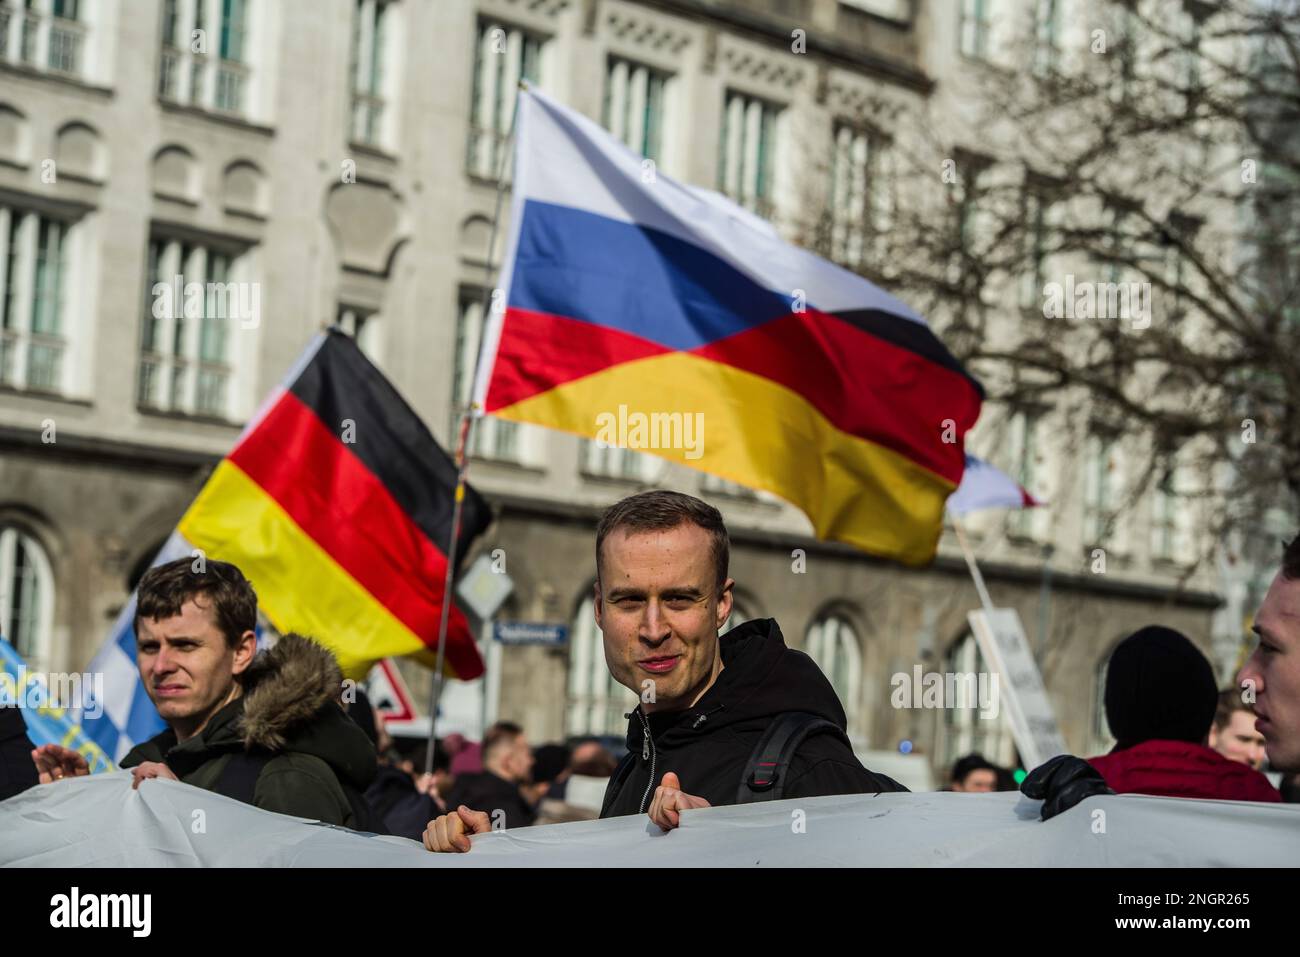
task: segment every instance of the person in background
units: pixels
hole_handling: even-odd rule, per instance
[[[534,762],[530,779],[522,788],[530,804],[536,807],[557,783],[559,778],[567,775],[571,757],[569,748],[562,744],[547,744],[536,747],[533,753]]]
[[[1255,729],[1256,716],[1250,705],[1242,700],[1242,691],[1230,687],[1220,692],[1214,720],[1209,732],[1208,745],[1224,757],[1262,771],[1266,757],[1264,736]]]
[[[977,753],[972,753],[961,758],[954,763],[951,776],[950,791],[964,793],[975,793],[992,792],[998,790],[999,768]]]
[[[479,743],[467,740],[461,733],[453,733],[448,735],[443,739],[443,743],[451,758],[449,770],[452,776],[481,773],[484,769],[482,753],[482,747]]]
[[[1220,697],[1210,663],[1189,639],[1173,629],[1149,625],[1126,638],[1116,647],[1106,669],[1105,708],[1110,730],[1118,741],[1110,753],[1087,761],[1103,776],[1106,785],[1117,793],[1137,793],[1174,797],[1279,802],[1281,796],[1264,775],[1248,765],[1223,756],[1205,745]]]
[[[587,739],[575,743],[568,766],[557,778],[539,804],[538,823],[560,823],[598,818],[609,779],[615,772],[619,762],[609,750],[597,739]]]
[[[481,833],[488,830],[528,827],[535,823],[536,813],[521,788],[530,780],[534,759],[520,725],[502,721],[489,728],[482,743],[483,772],[457,775],[455,784],[447,799],[449,813],[429,820],[423,836],[426,847],[430,850],[443,845],[465,851],[469,849],[469,839],[462,829],[451,830],[449,818],[464,822],[466,817],[471,818],[470,833]]]

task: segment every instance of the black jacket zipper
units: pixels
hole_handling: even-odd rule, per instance
[[[646,790],[641,801],[639,813],[645,813],[648,809],[649,798],[655,786],[655,774],[657,755],[648,721],[638,705],[637,714],[642,723],[644,735],[642,754],[642,761],[649,760],[650,764],[650,772]]]

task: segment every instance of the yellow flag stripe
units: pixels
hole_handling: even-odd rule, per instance
[[[700,448],[647,448],[638,449],[745,485],[770,491],[803,509],[819,538],[844,542],[910,564],[925,564],[933,558],[941,528],[944,503],[955,486],[895,451],[841,431],[798,394],[762,376],[681,352],[626,362],[557,387],[494,412],[498,417],[543,425],[593,438],[610,437],[601,427],[619,419],[632,423],[634,414],[685,414],[703,426]],[[688,437],[684,429],[673,436]]]

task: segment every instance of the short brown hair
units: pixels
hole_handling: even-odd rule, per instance
[[[198,559],[184,557],[149,569],[140,581],[134,625],[137,631],[140,619],[162,619],[179,615],[185,603],[199,596],[208,598],[215,622],[231,648],[237,647],[241,635],[256,628],[257,600],[254,590],[239,568],[230,563],[204,558],[198,572],[193,569]]]
[[[481,759],[486,761],[491,753],[502,747],[511,746],[523,733],[523,728],[514,722],[504,721],[499,721],[489,727],[485,734],[481,747]]]
[[[1297,534],[1290,542],[1285,544],[1282,565],[1282,574],[1285,579],[1292,580],[1300,579],[1300,534]]]
[[[710,534],[717,587],[721,587],[728,577],[729,557],[729,537],[721,514],[718,509],[695,497],[671,490],[650,490],[627,497],[606,510],[597,526],[596,541],[597,577],[599,581],[601,549],[605,538],[618,528],[625,528],[634,531],[660,531],[674,529],[685,523],[697,525]]]
[[[1249,714],[1253,714],[1253,708],[1243,700],[1241,688],[1228,688],[1219,693],[1214,720],[1214,727],[1221,731],[1230,723],[1232,714],[1238,711],[1243,711]]]

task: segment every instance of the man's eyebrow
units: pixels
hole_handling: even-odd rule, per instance
[[[693,586],[677,586],[661,589],[661,594],[668,596],[679,596],[693,598],[701,598],[706,593]],[[605,599],[609,601],[614,601],[627,597],[644,598],[647,594],[645,589],[641,589],[630,587],[623,587],[610,590]]]

